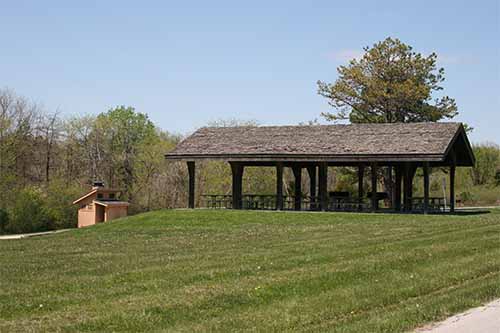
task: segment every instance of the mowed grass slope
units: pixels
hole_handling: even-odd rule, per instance
[[[48,236],[18,240],[0,241],[0,331],[224,331],[245,330],[268,331],[394,332],[410,330],[426,322],[433,321],[500,297],[500,210],[484,215],[450,216],[363,214],[251,212],[243,211],[174,210],[147,213],[84,229]]]

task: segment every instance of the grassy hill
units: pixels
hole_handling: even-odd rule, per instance
[[[152,212],[92,227],[49,236],[0,242],[0,331],[179,331],[286,330],[348,332],[372,332],[403,331],[500,297],[500,211],[480,215],[445,216],[226,211],[177,211]]]

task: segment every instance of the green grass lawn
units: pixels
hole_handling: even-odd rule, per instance
[[[147,213],[88,228],[47,236],[18,240],[0,241],[0,332],[22,331],[230,331],[239,330],[272,331],[391,332],[405,331],[500,297],[500,210],[484,215],[452,216],[271,212],[180,210]]]

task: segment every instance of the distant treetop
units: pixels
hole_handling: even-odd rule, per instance
[[[353,123],[380,123],[436,121],[455,117],[458,113],[455,100],[447,96],[433,99],[432,93],[443,89],[440,84],[445,80],[443,68],[438,68],[436,64],[437,55],[433,53],[426,57],[419,53],[413,51],[412,47],[403,43],[398,39],[388,38],[371,46],[364,48],[365,54],[359,59],[352,59],[349,64],[338,68],[339,78],[333,83],[318,81],[318,94],[327,98],[330,105],[337,110],[333,113],[325,113],[321,114],[328,120],[348,120]]]

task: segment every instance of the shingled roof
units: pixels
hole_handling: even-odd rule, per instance
[[[452,146],[457,145],[454,149],[457,153],[457,165],[473,165],[474,159],[462,123],[395,123],[389,124],[314,125],[310,126],[273,126],[251,127],[209,127],[201,128],[181,142],[174,150],[166,155],[166,159],[182,159],[186,160],[205,159],[216,159],[258,161],[283,160],[304,161],[317,160],[340,161],[398,161],[409,160],[445,162]]]

